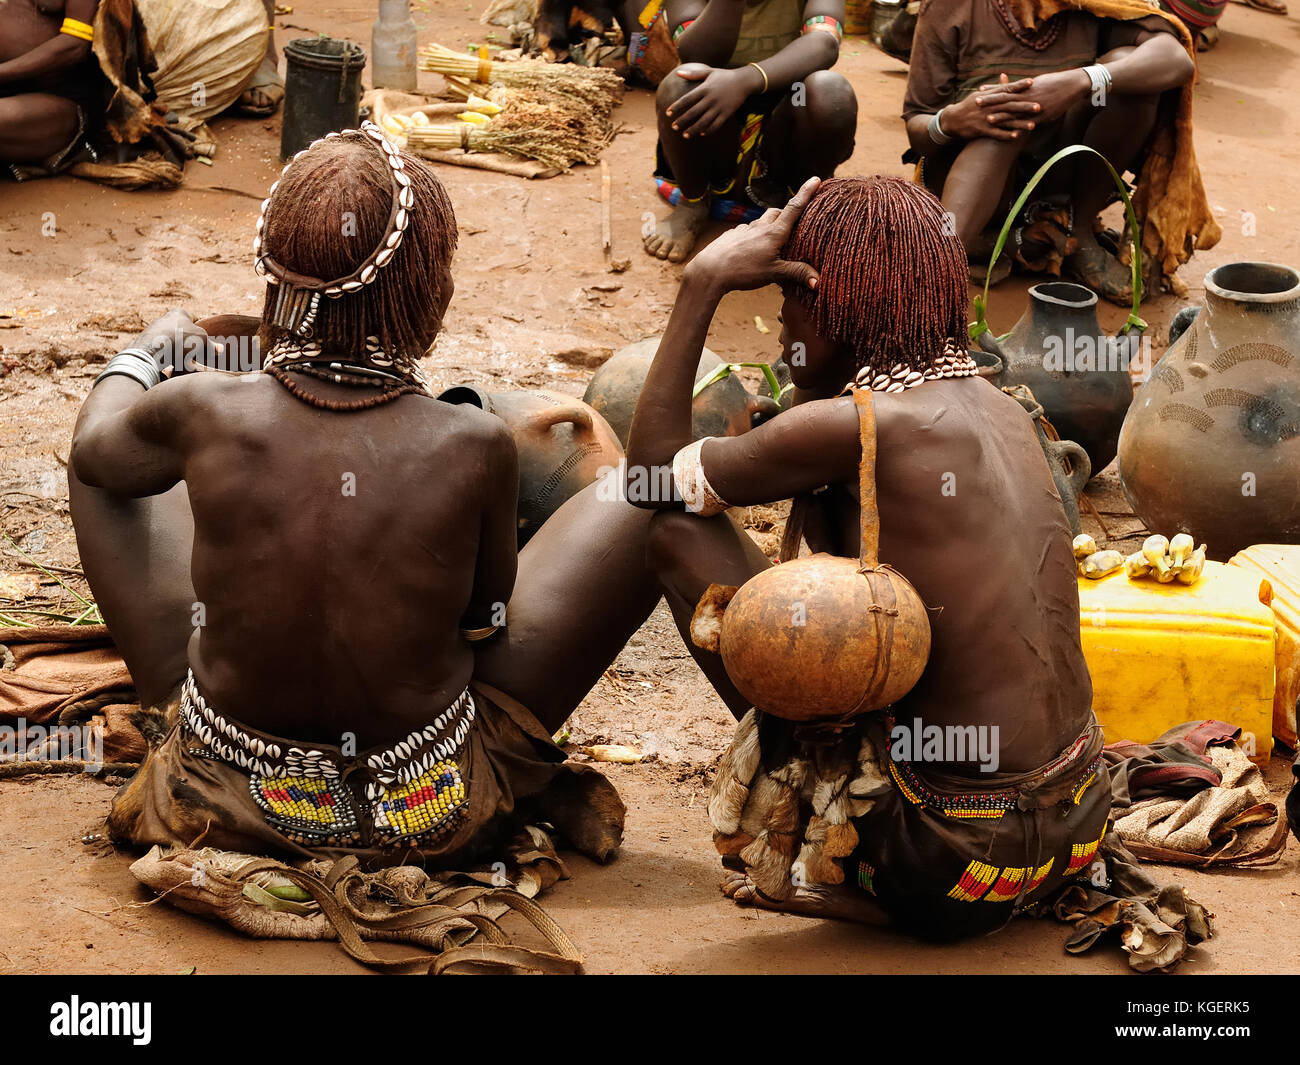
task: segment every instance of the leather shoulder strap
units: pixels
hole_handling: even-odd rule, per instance
[[[861,456],[859,469],[861,540],[860,560],[863,566],[874,566],[879,564],[879,542],[880,524],[875,479],[877,436],[872,391],[864,388],[854,388],[853,394],[859,417]]]
[[[807,518],[807,512],[813,498],[808,494],[800,494],[792,500],[791,509],[784,528],[778,556],[780,563],[788,562],[798,557]]]

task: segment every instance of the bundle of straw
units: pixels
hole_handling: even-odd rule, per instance
[[[606,117],[621,100],[625,86],[622,78],[613,71],[605,68],[522,60],[511,62],[497,62],[433,44],[418,51],[420,69],[481,83],[498,83],[513,88],[531,89],[561,103],[596,112]]]
[[[500,152],[536,160],[549,167],[567,169],[576,163],[594,164],[613,136],[612,124],[587,121],[561,105],[515,100],[485,126],[466,123],[414,126],[406,131],[408,149],[418,154],[423,148],[444,149],[462,148],[468,151]]]

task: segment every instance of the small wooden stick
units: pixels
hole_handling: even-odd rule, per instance
[[[602,246],[606,259],[610,256],[612,248],[611,193],[611,178],[608,163],[603,157],[600,161],[601,179],[601,220]]]
[[[1086,493],[1081,491],[1078,498],[1087,506],[1087,508],[1100,526],[1106,540],[1111,539],[1111,534],[1102,517],[1101,513]]]

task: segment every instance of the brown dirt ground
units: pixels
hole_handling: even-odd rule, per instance
[[[76,565],[63,472],[75,412],[100,362],[123,340],[175,304],[194,314],[258,311],[261,295],[248,256],[257,202],[278,172],[278,119],[215,122],[221,152],[212,168],[191,164],[183,190],[125,193],[68,178],[0,188],[0,527],[44,563]],[[992,937],[949,947],[920,946],[896,934],[738,909],[723,901],[703,807],[711,766],[730,735],[729,717],[693,666],[661,607],[579,709],[571,725],[575,741],[635,742],[655,757],[643,765],[607,767],[630,807],[624,849],[607,869],[573,856],[573,878],[552,891],[547,906],[585,951],[592,972],[1123,972],[1126,964],[1114,950],[1074,959],[1061,950],[1061,927],[1022,921]],[[608,273],[599,245],[599,173],[587,167],[542,183],[442,166],[461,223],[456,296],[430,366],[438,385],[466,382],[582,393],[588,373],[580,363],[663,327],[680,270],[649,259],[638,248],[642,216],[661,209],[648,178],[653,141],[651,96],[632,91],[620,111],[625,129],[607,152],[614,179],[614,256],[633,263],[625,274]],[[112,790],[94,779],[48,778],[0,783],[0,972],[345,972],[359,968],[330,945],[249,941],[160,905],[141,909],[146,896],[127,872],[127,856],[95,857],[76,840],[105,811]],[[1300,158],[1300,125],[1287,89],[1297,83],[1298,23],[1234,5],[1226,13],[1222,44],[1202,60],[1196,147],[1225,239],[1182,271],[1195,299],[1208,268],[1248,257],[1299,264],[1297,206],[1289,185]],[[1182,972],[1295,972],[1300,941],[1295,844],[1278,865],[1261,871],[1182,875],[1192,892],[1218,913],[1220,937],[1194,952]],[[842,173],[901,173],[903,66],[856,38],[846,42],[840,68],[858,87],[860,106],[857,152]],[[710,345],[726,358],[773,357],[777,339],[757,331],[755,314],[773,324],[777,308],[771,290],[728,296],[715,322]],[[293,14],[279,19],[278,40],[322,31],[368,43],[373,4],[297,0]],[[474,0],[420,15],[421,39],[457,46],[485,39]],[[1113,534],[1137,532],[1111,474],[1092,489]],[[993,295],[992,324],[1002,332],[1020,315],[1027,282],[1012,280]],[[1158,353],[1178,300],[1163,296],[1143,306]],[[1267,774],[1280,800],[1286,766],[1276,758]],[[1103,322],[1115,328],[1124,313],[1104,307]],[[41,236],[50,211],[58,233]],[[0,569],[17,569],[11,552]]]

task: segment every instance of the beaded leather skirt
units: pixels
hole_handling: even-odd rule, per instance
[[[176,725],[116,799],[107,824],[114,838],[137,845],[210,846],[256,854],[277,853],[299,858],[358,855],[378,865],[450,855],[466,849],[491,821],[514,810],[518,800],[544,792],[563,769],[564,756],[528,710],[501,692],[475,682],[422,726],[386,746],[351,754],[332,746],[276,737],[248,726],[208,705],[191,673],[180,690]]]
[[[1108,823],[1111,801],[1109,778],[1100,754],[1104,739],[1095,724],[1045,766],[1026,774],[985,774],[978,780],[951,777],[891,759],[888,769],[894,787],[854,822],[861,844],[846,864],[846,878],[876,898],[895,921],[920,938],[948,940],[995,930],[1017,913],[1049,898],[1067,880],[1089,876]]]

